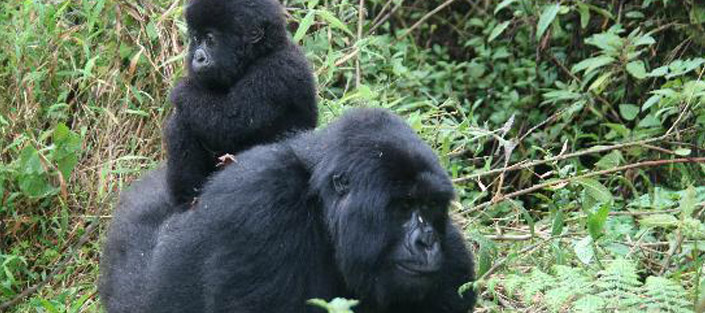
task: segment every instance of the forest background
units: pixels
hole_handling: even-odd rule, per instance
[[[462,288],[475,288],[480,296],[477,312],[703,312],[705,231],[705,60],[705,3],[697,0],[594,1],[492,0],[284,0],[291,35],[304,49],[316,72],[322,125],[354,106],[381,106],[402,115],[437,152],[455,182],[458,196],[451,212],[475,254],[478,281]],[[96,292],[100,247],[120,190],[165,158],[161,124],[171,109],[166,95],[177,78],[184,75],[185,28],[181,0],[136,1],[86,0],[29,0],[0,2],[0,312],[102,312]],[[348,312],[350,302],[336,301],[327,306],[331,312]]]

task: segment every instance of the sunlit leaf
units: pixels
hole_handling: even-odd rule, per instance
[[[539,19],[536,36],[537,40],[540,40],[544,33],[556,17],[556,16],[560,9],[560,4],[556,3],[558,4],[552,5],[547,5],[544,9]]]
[[[646,216],[640,219],[640,225],[647,227],[661,227],[663,228],[674,227],[678,224],[678,220],[675,216],[667,214],[657,214],[653,215]]]
[[[307,14],[301,21],[297,30],[293,38],[294,42],[295,42],[299,43],[304,36],[307,32],[308,30],[313,24],[316,11],[312,10],[307,13]]]
[[[488,38],[488,42],[490,42],[494,40],[497,37],[507,28],[510,23],[510,21],[506,21],[494,27],[490,34]]]
[[[620,114],[625,120],[630,121],[634,120],[636,117],[640,112],[640,110],[638,106],[631,104],[620,104],[619,106],[619,110]]]
[[[609,190],[602,184],[598,181],[594,179],[588,178],[583,178],[575,181],[586,190],[585,192],[599,202],[605,203],[609,203],[613,202],[613,196]]]
[[[638,79],[642,79],[646,78],[647,75],[645,66],[643,62],[639,60],[638,61],[634,61],[630,62],[626,65],[626,69],[629,74]]]
[[[594,251],[592,245],[592,237],[587,236],[574,243],[573,247],[576,254],[579,260],[585,264],[589,264],[592,262],[594,255]]]

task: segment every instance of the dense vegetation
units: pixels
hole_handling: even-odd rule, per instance
[[[594,1],[492,0],[285,0],[292,37],[303,46],[317,73],[322,124],[328,122],[347,108],[365,105],[387,107],[404,116],[436,150],[457,184],[458,198],[453,214],[476,254],[478,282],[465,286],[482,294],[477,311],[569,312],[678,312],[703,311],[699,300],[704,290],[705,212],[705,58],[705,5],[695,0]],[[0,312],[59,312],[100,311],[95,287],[102,234],[110,218],[118,192],[147,169],[156,167],[163,158],[162,123],[170,108],[165,97],[176,78],[183,74],[184,30],[181,1],[29,0],[0,2]],[[340,299],[330,303],[313,301],[335,312],[346,312],[353,302]]]

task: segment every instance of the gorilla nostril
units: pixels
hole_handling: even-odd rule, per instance
[[[435,234],[431,229],[426,231],[420,232],[414,241],[415,248],[421,252],[429,250],[433,250],[437,243],[437,239]]]
[[[199,67],[204,66],[208,64],[208,58],[205,52],[199,49],[199,50],[196,51],[194,55],[194,65],[198,66]]]

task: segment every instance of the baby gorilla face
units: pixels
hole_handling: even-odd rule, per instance
[[[210,89],[226,89],[234,84],[234,82],[240,70],[242,56],[238,52],[239,43],[235,40],[233,35],[227,35],[215,29],[208,29],[204,31],[191,30],[191,39],[187,61],[190,74],[199,82],[204,86]]]

